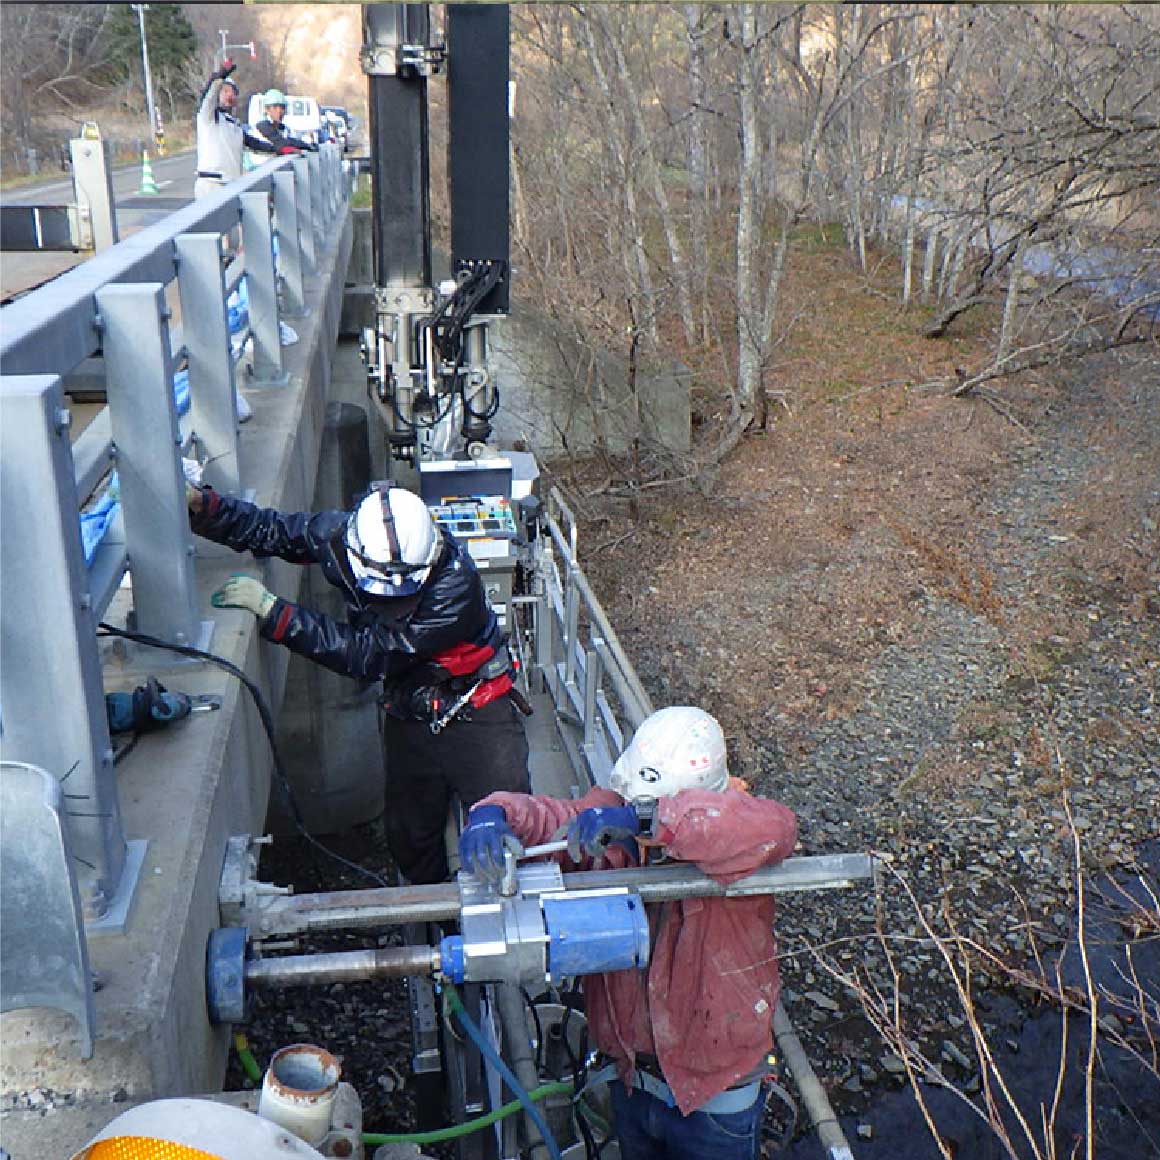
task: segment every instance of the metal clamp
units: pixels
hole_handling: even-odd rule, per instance
[[[397,45],[364,45],[360,52],[360,65],[364,74],[371,76],[418,76],[427,77],[438,74],[441,70],[446,57],[445,45],[401,44]]]

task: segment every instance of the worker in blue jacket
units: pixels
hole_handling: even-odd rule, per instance
[[[286,514],[202,487],[188,487],[191,525],[196,534],[260,558],[277,557],[296,564],[318,564],[325,578],[343,592],[348,610],[345,622],[277,597],[252,576],[234,575],[212,598],[216,606],[248,609],[259,618],[261,635],[338,673],[362,680],[383,680],[387,844],[402,874],[413,883],[441,882],[448,872],[442,834],[453,794],[467,807],[494,790],[528,791],[527,748],[506,640],[467,549],[437,524],[420,498],[402,488],[376,487],[351,511]]]

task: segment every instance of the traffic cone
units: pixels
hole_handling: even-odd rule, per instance
[[[141,195],[155,195],[159,194],[159,189],[155,181],[150,162],[148,152],[144,150],[143,155],[141,182],[139,193]]]

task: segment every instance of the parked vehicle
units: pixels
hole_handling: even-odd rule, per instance
[[[345,108],[337,106],[322,106],[322,114],[334,123],[336,138],[342,145],[345,151],[353,147],[353,136],[356,123],[355,119]]]

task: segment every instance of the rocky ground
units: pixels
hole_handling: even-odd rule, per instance
[[[655,703],[699,703],[720,717],[730,741],[732,766],[757,792],[787,801],[800,815],[802,853],[874,850],[887,866],[878,888],[786,898],[780,912],[787,1008],[851,1133],[878,1156],[916,1156],[920,1120],[901,1121],[895,1108],[914,1051],[968,1095],[981,1087],[973,1025],[1001,1046],[1009,1068],[1028,1069],[1014,1054],[1036,1006],[1033,965],[1062,951],[1077,925],[1077,875],[1156,885],[1156,863],[1140,860],[1160,826],[1160,365],[1155,347],[1098,356],[997,387],[993,404],[924,387],[979,351],[984,331],[936,344],[917,338],[918,326],[853,278],[839,250],[792,270],[789,290],[810,304],[775,373],[789,405],[767,432],[744,441],[706,488],[626,488],[592,464],[563,466],[558,475],[582,519],[581,557]],[[400,989],[349,987],[298,1000],[263,999],[254,1038],[259,1051],[328,1027],[368,1105],[371,1126],[392,1130],[409,1123]],[[1130,1012],[1109,1031],[1152,1053],[1151,1082],[1123,1100],[1143,1125],[1160,1123],[1155,1039]],[[1145,890],[1109,929],[1157,940],[1160,909]],[[310,890],[313,870],[286,846],[284,868]],[[970,963],[971,1006],[956,991],[950,969]],[[1160,1155],[1160,1135],[1140,1129],[1138,1156]],[[1140,982],[1156,1002],[1156,975]]]
[[[1008,985],[1009,975],[1063,944],[1076,926],[1076,866],[1156,879],[1136,862],[1145,838],[1160,833],[1160,366],[1155,350],[1106,355],[1003,387],[998,406],[914,389],[913,345],[893,343],[870,373],[894,385],[853,393],[824,380],[798,392],[794,412],[734,453],[708,496],[629,494],[588,481],[582,489],[589,566],[611,619],[657,703],[693,702],[718,714],[730,739],[735,771],[799,812],[802,853],[876,850],[888,866],[879,890],[786,899],[781,912],[787,1007],[839,1108],[873,1139],[875,1096],[905,1081],[905,1065],[866,1015],[873,1009],[964,1090],[980,1086],[970,1024],[933,936],[974,940],[972,983],[984,1011]],[[979,1018],[992,1036],[1010,1035],[1021,1019],[1019,1010]],[[892,358],[911,374],[905,383],[884,362]],[[1148,1097],[1160,1123],[1159,1082]],[[791,381],[796,368],[792,351],[782,372]]]

